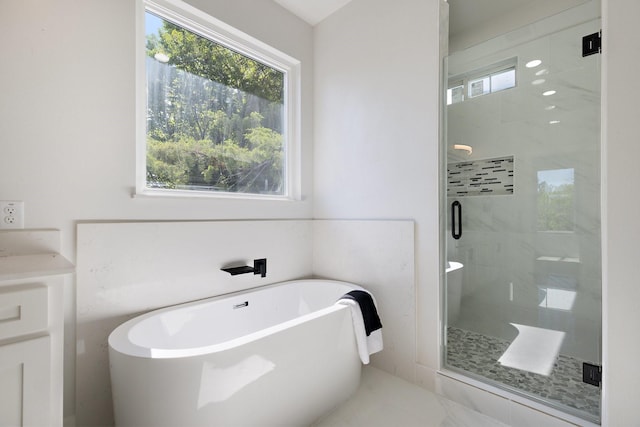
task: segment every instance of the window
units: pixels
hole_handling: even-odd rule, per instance
[[[296,161],[297,145],[298,110],[296,92],[299,76],[299,62],[179,1],[159,2],[144,2],[144,114],[140,114],[142,120],[138,153],[138,192],[144,194],[206,196],[219,195],[234,197],[296,198],[299,186]]]
[[[447,105],[449,105],[464,101],[466,92],[467,98],[473,98],[515,87],[516,85],[516,58],[494,65],[489,68],[474,71],[461,76],[457,76],[449,80],[449,86],[447,90]]]
[[[574,168],[568,168],[566,169],[542,170],[537,172],[538,189],[537,202],[538,213],[537,224],[538,231],[573,231],[575,222],[574,208],[575,200]]]
[[[514,67],[507,70],[492,74],[490,78],[491,82],[491,92],[495,92],[515,87],[516,80],[516,76],[515,67]]]
[[[449,105],[455,103],[462,102],[464,98],[464,84],[460,84],[453,87],[450,87],[447,92],[447,105]]]

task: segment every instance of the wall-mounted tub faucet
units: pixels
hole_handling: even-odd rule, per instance
[[[255,275],[259,274],[263,277],[266,277],[267,265],[267,261],[266,257],[261,259],[255,259],[253,267],[249,266],[245,266],[231,267],[221,268],[221,270],[225,271],[233,275],[252,273]]]

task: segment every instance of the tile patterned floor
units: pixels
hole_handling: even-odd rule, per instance
[[[447,362],[450,366],[464,370],[558,403],[579,410],[596,417],[600,417],[600,388],[582,382],[582,360],[560,354],[550,376],[545,376],[503,366],[497,361],[510,345],[508,341],[452,327],[449,326],[447,340]]]

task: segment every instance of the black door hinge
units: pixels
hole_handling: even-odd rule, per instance
[[[584,362],[583,365],[583,382],[599,387],[602,379],[602,367],[600,366]]]
[[[582,56],[584,57],[595,54],[601,53],[602,46],[602,31],[601,31],[582,37]]]

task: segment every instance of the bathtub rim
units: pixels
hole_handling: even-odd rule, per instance
[[[223,351],[252,342],[304,322],[307,322],[340,310],[349,310],[348,305],[335,304],[263,329],[219,343],[197,347],[178,349],[157,349],[138,345],[130,341],[128,337],[129,331],[140,322],[150,317],[156,316],[169,311],[190,306],[197,305],[269,289],[269,288],[283,286],[296,283],[327,283],[345,285],[353,290],[366,290],[362,287],[352,282],[328,279],[296,279],[256,287],[196,300],[176,304],[151,310],[136,316],[117,326],[108,336],[108,346],[109,352],[113,351],[127,356],[151,359],[172,359],[194,357]]]

